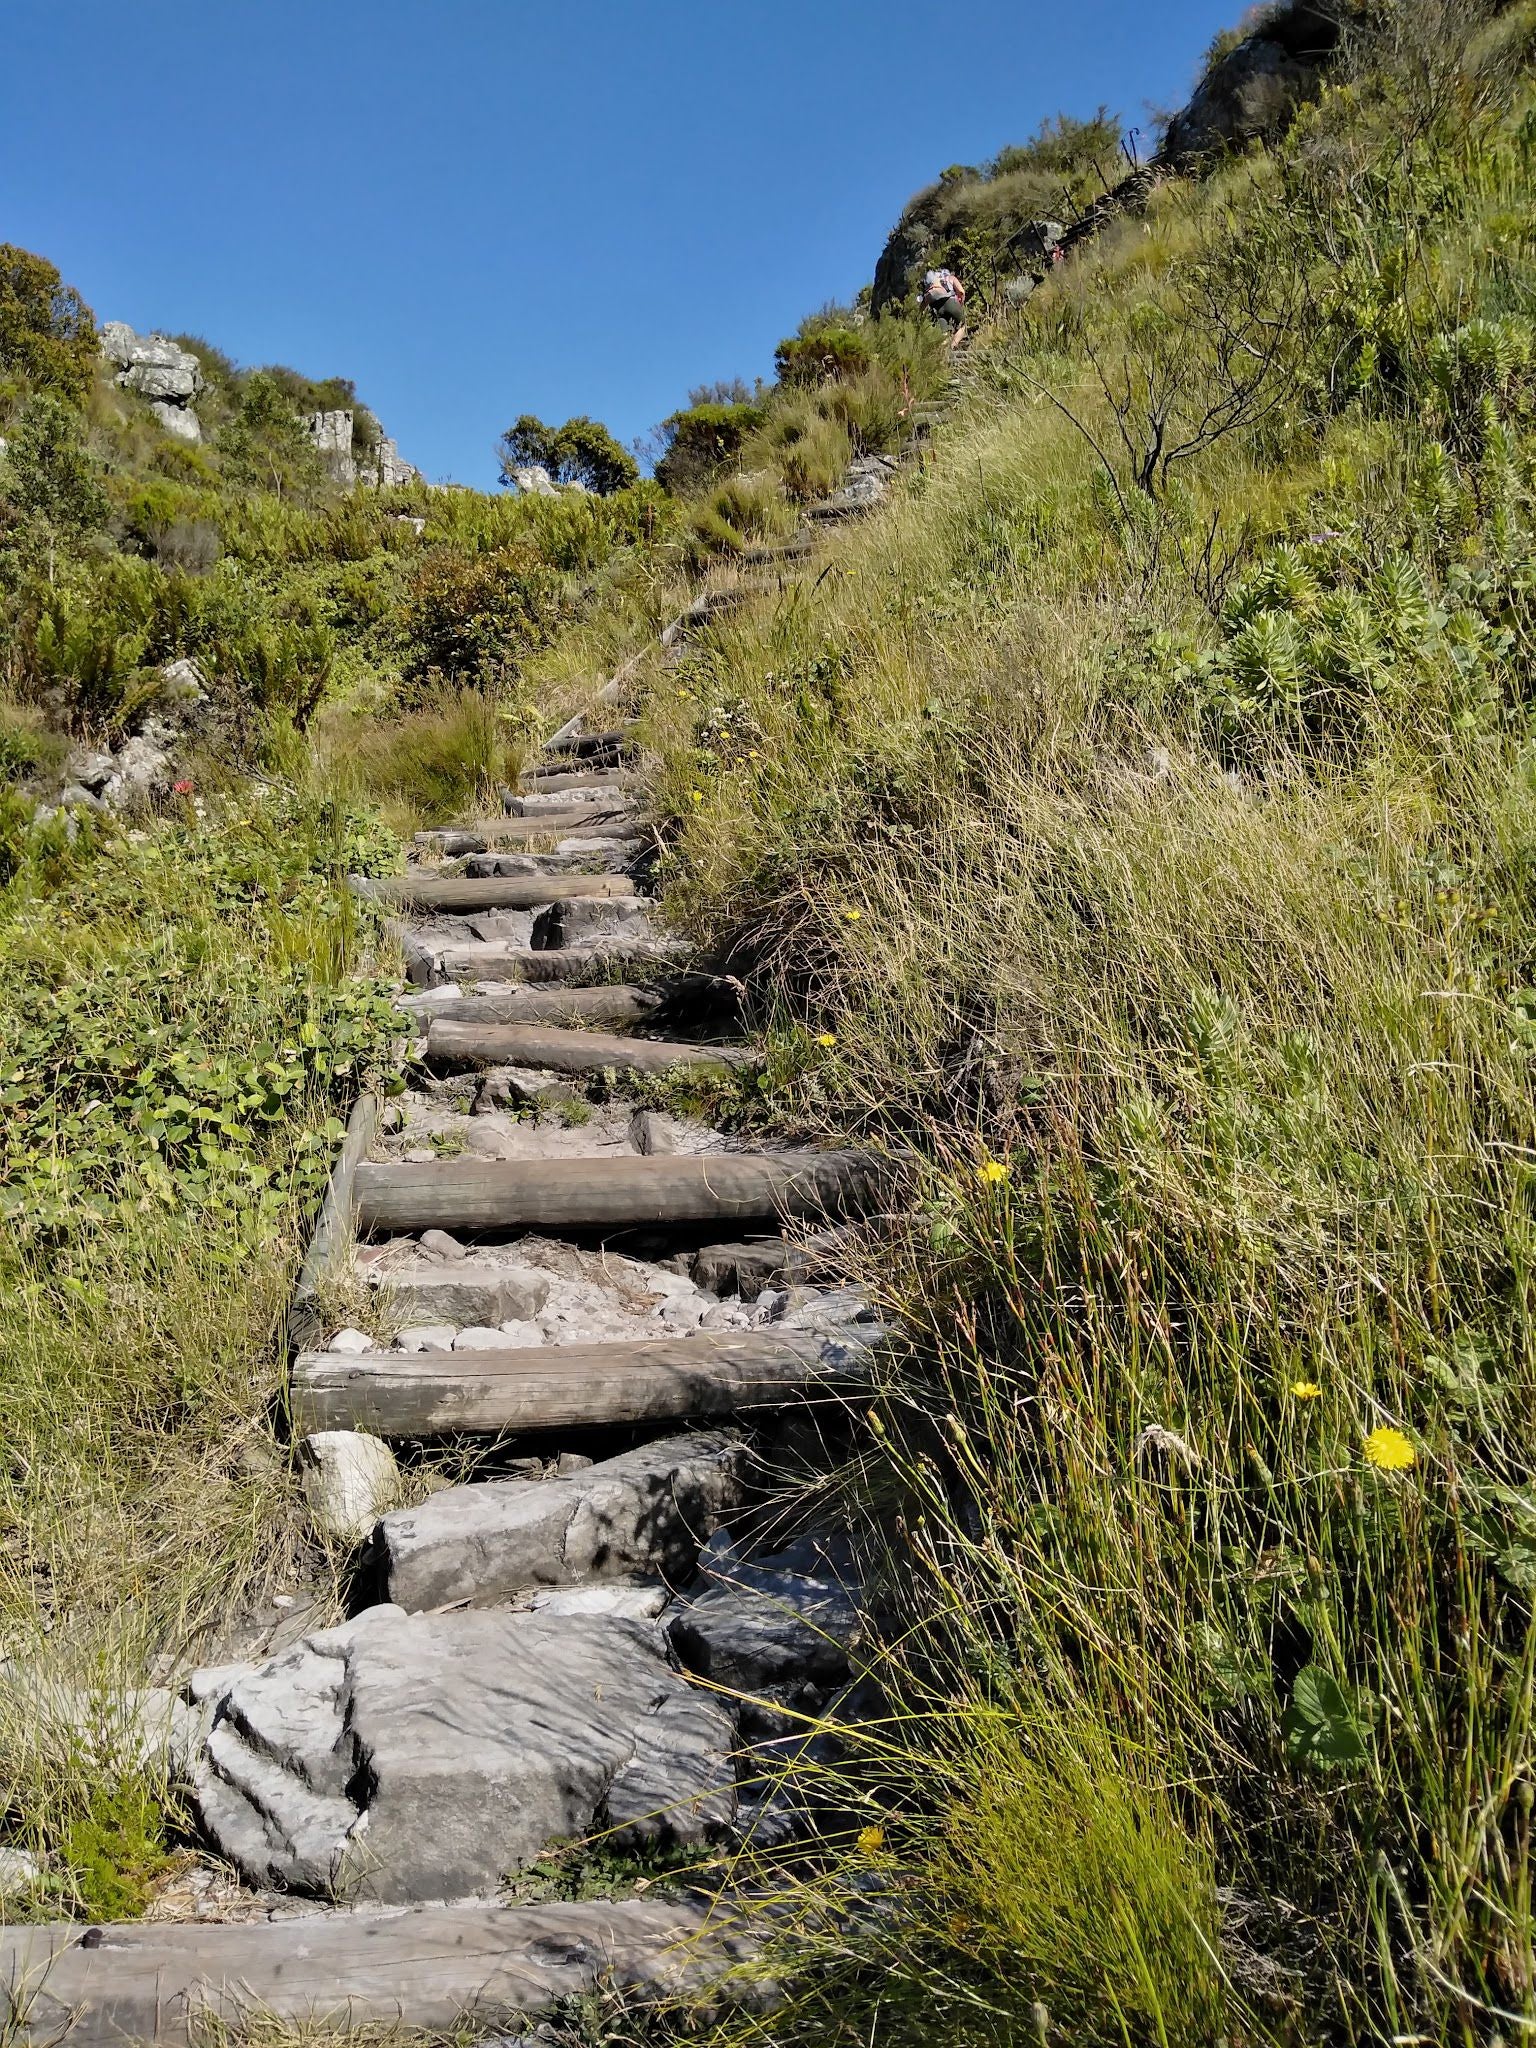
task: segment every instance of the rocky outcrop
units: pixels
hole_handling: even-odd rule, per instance
[[[736,1808],[732,1714],[674,1672],[653,1624],[619,1615],[464,1613],[410,1616],[382,1605],[337,1628],[318,1632],[228,1686],[193,1769],[201,1825],[214,1846],[252,1882],[313,1894],[404,1903],[484,1894],[559,1842],[601,1831],[612,1847],[703,1842],[730,1825]]]
[[[206,384],[198,356],[159,333],[140,338],[128,324],[109,320],[100,328],[100,351],[114,369],[114,382],[144,398],[165,428],[177,437],[194,443],[202,439],[202,429],[193,403]]]
[[[382,436],[366,445],[360,455],[355,448],[356,412],[350,408],[311,413],[302,420],[306,433],[335,481],[347,487],[390,488],[420,479],[420,471],[400,457],[395,440]]]
[[[1188,105],[1169,123],[1158,158],[1164,164],[1181,167],[1201,157],[1240,148],[1256,140],[1276,138],[1314,85],[1339,42],[1344,8],[1340,0],[1292,0],[1219,60],[1203,77]]]

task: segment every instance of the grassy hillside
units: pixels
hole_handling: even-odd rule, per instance
[[[1536,806],[1529,677],[1536,627],[1536,10],[1439,0],[1377,9],[1281,148],[1162,186],[976,341],[969,387],[877,517],[838,536],[806,584],[728,615],[677,670],[642,664],[671,914],[750,980],[774,1043],[763,1116],[782,1131],[857,1131],[922,1150],[911,1227],[865,1274],[910,1340],[842,1482],[889,1558],[885,1712],[847,1731],[844,1761],[801,1768],[849,1822],[824,1855],[774,1873],[796,1930],[779,1968],[788,1999],[725,2030],[767,2043],[1515,2041],[1536,2021],[1530,1858],[1536,1516],[1532,1333]],[[229,1586],[275,1584],[301,1538],[265,1399],[301,1203],[358,1066],[388,1070],[390,1029],[335,878],[398,852],[381,825],[450,812],[646,639],[698,569],[782,529],[863,450],[899,448],[947,373],[928,329],[830,308],[784,346],[774,388],[702,391],[663,427],[664,478],[609,499],[348,498],[297,471],[256,489],[239,440],[195,480],[110,391],[11,393],[3,584],[9,774],[27,792],[63,738],[126,729],[159,661],[205,660],[216,714],[191,792],[135,824],[36,822],[25,793],[6,812],[4,1097],[28,1135],[11,1188],[5,1336],[25,1362],[1,1494],[5,1646],[127,1659],[192,1635]],[[79,1772],[10,1742],[10,1805],[73,1870],[95,1811]],[[161,532],[212,524],[217,548],[179,563],[131,509],[162,483],[184,493]],[[1040,163],[998,159],[1023,192]]]
[[[978,345],[976,391],[886,514],[844,540],[812,593],[731,620],[649,715],[677,822],[671,906],[751,972],[793,1042],[836,1041],[805,1060],[793,1121],[917,1139],[931,1160],[908,1241],[868,1273],[912,1333],[911,1363],[875,1405],[857,1487],[893,1548],[892,1715],[854,1737],[856,1816],[846,1852],[803,1891],[807,1965],[792,2009],[737,2030],[765,2040],[1515,2040],[1536,2015],[1529,1853],[1536,1548],[1531,1267],[1533,749],[1530,702],[1536,515],[1532,10],[1388,9],[1281,151],[1160,192]],[[874,1885],[883,1901],[850,1931],[829,1910]]]

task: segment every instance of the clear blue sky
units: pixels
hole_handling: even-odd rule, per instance
[[[0,17],[0,234],[52,258],[103,318],[202,334],[245,364],[285,360],[311,376],[347,375],[429,477],[490,485],[495,436],[520,411],[601,416],[624,441],[649,429],[698,382],[768,370],[774,343],[808,311],[867,282],[886,233],[909,195],[949,162],[981,160],[1059,110],[1086,115],[1103,102],[1132,125],[1184,98],[1209,37],[1243,11],[1240,0],[651,0],[24,0],[7,0]]]

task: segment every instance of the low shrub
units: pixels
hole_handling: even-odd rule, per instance
[[[780,341],[775,350],[775,368],[780,381],[787,386],[808,387],[858,376],[869,367],[873,353],[869,339],[862,329],[827,327]]]

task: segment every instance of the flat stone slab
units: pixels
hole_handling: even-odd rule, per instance
[[[368,2021],[455,2035],[464,2019],[517,2032],[521,2017],[600,1990],[646,1999],[676,1993],[720,1973],[747,1951],[729,1913],[704,1902],[652,1896],[617,1902],[439,1906],[401,1911],[327,1912],[255,1924],[126,1925],[104,1928],[98,1946],[83,1947],[79,1923],[0,1928],[0,2023],[8,2038],[45,2048],[67,2039],[71,2048],[123,2048],[127,2042],[183,2045],[206,2038],[209,2021],[238,2022],[254,2009],[285,2021],[325,2027],[339,2039]]]
[[[658,1440],[565,1478],[482,1482],[442,1490],[420,1505],[383,1516],[373,1538],[390,1601],[414,1613],[463,1601],[490,1606],[531,1590],[633,1576],[661,1575],[675,1583],[692,1578],[702,1546],[745,1496],[746,1456],[743,1446],[715,1431]]]
[[[219,1700],[191,1774],[199,1819],[210,1842],[251,1882],[315,1896],[402,1903],[485,1894],[559,1841],[599,1834],[614,1848],[652,1843],[702,1843],[729,1824],[735,1810],[732,1714],[675,1673],[653,1624],[621,1616],[470,1612],[410,1615],[387,1605],[316,1634],[238,1679]]]

